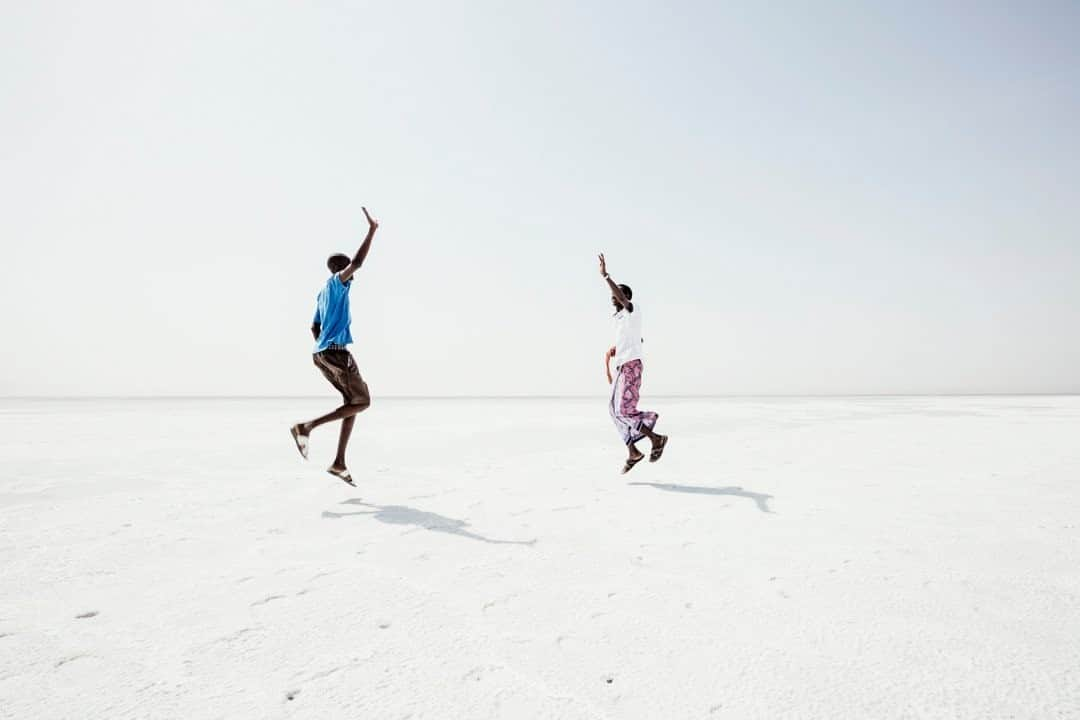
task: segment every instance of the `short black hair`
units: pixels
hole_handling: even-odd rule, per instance
[[[622,284],[617,285],[627,300],[631,300],[633,295],[632,289],[628,285]]]
[[[330,256],[327,261],[327,266],[331,273],[337,273],[343,270],[349,265],[351,261],[349,257],[343,254],[338,253]]]

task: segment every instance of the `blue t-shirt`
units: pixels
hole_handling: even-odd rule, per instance
[[[348,293],[352,282],[343,283],[337,274],[333,274],[318,295],[313,322],[322,328],[313,352],[318,353],[333,345],[345,346],[353,342],[350,330],[351,318]]]

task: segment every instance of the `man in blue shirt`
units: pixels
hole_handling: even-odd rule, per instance
[[[370,393],[347,346],[352,343],[349,295],[353,274],[363,265],[379,223],[370,216],[366,208],[362,208],[369,225],[368,234],[353,259],[341,254],[332,255],[326,263],[332,275],[319,293],[311,330],[316,342],[313,357],[314,363],[329,381],[342,395],[345,404],[331,412],[308,422],[298,423],[290,429],[300,454],[307,460],[310,432],[320,425],[338,420],[342,420],[336,457],[328,472],[349,484],[354,484],[345,463],[345,453],[356,415],[370,406]]]

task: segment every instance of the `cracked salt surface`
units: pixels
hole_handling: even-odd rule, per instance
[[[284,428],[322,406],[310,401],[186,401],[177,407],[152,401],[6,402],[0,415],[0,548],[8,549],[0,592],[0,697],[13,717],[336,717],[344,708],[357,717],[620,718],[695,717],[1080,717],[1075,637],[1080,637],[1080,543],[1074,509],[1080,506],[1080,398],[964,398],[797,399],[657,401],[666,431],[679,438],[661,462],[620,477],[621,450],[599,401],[439,401],[434,415],[423,401],[382,401],[356,427],[351,462],[358,489],[330,481],[319,465],[332,454],[334,432],[313,435],[311,465],[299,465]],[[124,462],[118,464],[109,439],[126,437]]]

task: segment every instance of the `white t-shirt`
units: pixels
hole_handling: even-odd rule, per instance
[[[633,312],[629,312],[625,309],[620,310],[614,315],[615,329],[615,345],[616,353],[613,359],[614,367],[619,368],[624,364],[633,360],[642,358],[642,321],[640,304],[633,302]]]

